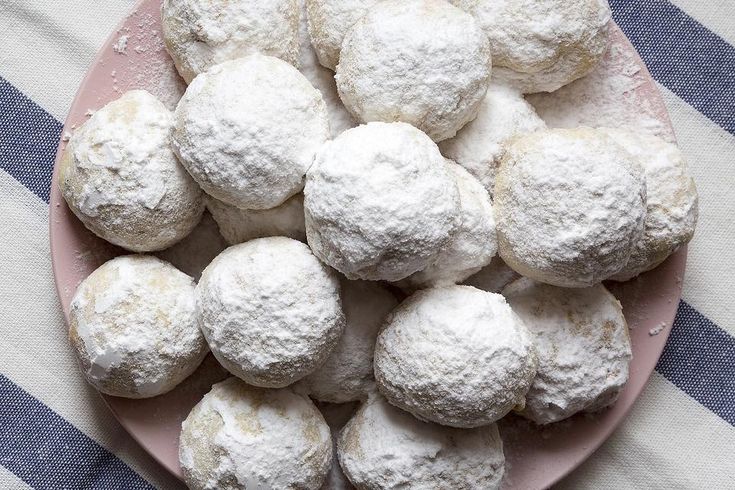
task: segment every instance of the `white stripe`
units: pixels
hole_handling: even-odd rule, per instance
[[[62,2],[55,0],[1,0],[0,5],[0,30],[2,37],[0,44],[0,75],[60,120],[64,119],[83,76],[98,50],[117,24],[132,8],[134,0],[66,0]]]
[[[53,283],[48,242],[48,206],[4,171],[0,171],[0,207],[6,230],[14,230],[4,234],[0,244],[0,296],[5,307],[0,310],[0,323],[2,330],[0,337],[0,372],[44,403],[86,434],[117,455],[147,479],[161,488],[180,488],[181,484],[147,455],[118,424],[98,395],[81,377],[76,361],[68,344],[66,329]]]
[[[10,490],[33,490],[30,486],[21,480],[12,473],[2,466],[0,464],[0,488]]]
[[[667,105],[681,147],[688,159],[690,169],[696,181],[700,198],[700,215],[696,234],[690,246],[683,296],[686,301],[731,334],[735,335],[735,305],[731,300],[735,291],[735,247],[732,242],[735,235],[735,221],[732,214],[735,209],[735,137],[707,118],[663,86],[659,86]]]
[[[730,0],[668,0],[682,10],[688,15],[731,44],[735,44],[735,25],[733,19],[735,19],[735,4]]]
[[[567,490],[604,488],[608,489],[639,488],[669,490],[674,489],[703,489],[732,488],[732,478],[735,473],[735,460],[732,456],[732,449],[735,445],[735,428],[682,392],[659,374],[655,372],[646,389],[623,424],[603,446],[586,463],[555,488]]]

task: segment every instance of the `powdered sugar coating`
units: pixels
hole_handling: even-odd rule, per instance
[[[646,215],[646,185],[642,169],[629,153],[611,138],[598,130],[581,128],[573,130],[558,129],[538,132],[515,139],[507,146],[496,181],[494,208],[498,231],[499,253],[507,264],[522,275],[547,283],[564,287],[584,287],[593,285],[614,275],[625,265],[642,234]]]
[[[172,245],[188,235],[198,222],[205,207],[199,187],[179,163],[170,147],[169,138],[173,120],[171,113],[153,95],[141,90],[133,90],[98,110],[74,132],[65,149],[59,164],[59,187],[69,207],[88,229],[111,243],[136,252],[161,250]]]
[[[460,428],[476,427],[494,422],[516,407],[523,407],[525,395],[535,375],[537,361],[530,334],[502,296],[467,286],[451,286],[420,291],[405,300],[386,320],[375,347],[375,375],[379,391],[394,405],[410,412],[420,419]]]
[[[437,142],[454,136],[458,130],[475,117],[489,84],[491,67],[490,50],[487,38],[471,16],[442,0],[385,0],[373,6],[347,33],[343,42],[335,77],[340,97],[351,114],[359,121],[403,121],[418,127]]]
[[[366,398],[367,394],[374,389],[373,360],[375,342],[378,332],[386,317],[398,303],[394,295],[382,285],[372,282],[343,280],[341,295],[346,324],[344,333],[324,364],[300,381],[298,390],[303,390],[313,398],[323,402],[342,403]]]
[[[603,56],[607,45],[611,13],[606,0],[451,0],[454,4],[471,13],[478,21],[489,38],[492,51],[495,79],[515,86],[524,93],[552,92],[590,72]]]
[[[329,136],[328,120],[325,104],[320,94],[297,69],[280,59],[254,54],[247,57],[219,64],[199,76],[191,83],[176,109],[173,147],[183,164],[207,193],[218,199],[243,209],[267,209],[277,206],[302,189],[306,171],[312,163],[316,151]]]
[[[334,272],[317,260],[305,244],[285,237],[268,237],[254,240],[230,247],[219,255],[205,270],[197,287],[197,312],[200,326],[216,358],[232,373],[252,385],[277,388],[287,386],[310,373],[323,363],[342,335],[344,322],[339,293],[339,280]]]
[[[241,243],[257,238],[272,236],[283,236],[306,242],[303,201],[303,194],[299,193],[291,197],[281,204],[271,209],[259,210],[246,210],[235,207],[211,197],[207,198],[207,208],[211,213],[217,223],[221,234],[230,245]]]
[[[312,45],[308,29],[307,12],[307,0],[301,0],[302,10],[299,34],[300,46],[300,61],[299,70],[321,93],[326,105],[329,118],[330,131],[333,138],[356,125],[352,117],[343,104],[338,94],[333,71],[334,67],[330,70],[321,65],[316,50]],[[335,7],[350,2],[336,2]]]
[[[500,293],[503,288],[521,276],[507,265],[500,257],[496,255],[487,266],[466,280],[463,284],[475,287],[488,292],[496,293]]]
[[[169,264],[151,256],[129,255],[110,260],[97,269],[81,283],[71,301],[69,320],[69,337],[78,357],[85,379],[98,390],[109,395],[131,398],[148,398],[168,392],[195,371],[209,350],[197,326],[194,303],[194,283],[192,279]]]
[[[522,278],[505,287],[503,294],[513,309],[522,319],[533,335],[539,362],[537,374],[526,397],[526,405],[522,415],[540,424],[547,424],[567,418],[580,411],[596,411],[614,403],[627,381],[632,354],[628,328],[619,301],[601,285],[580,289],[561,288]]]
[[[333,455],[329,428],[318,410],[309,399],[288,389],[267,390],[249,386],[236,378],[232,377],[213,386],[211,391],[194,407],[182,425],[179,447],[179,459],[187,486],[193,490],[213,490],[217,489],[240,490],[260,488],[293,488],[316,490],[320,488],[330,467]]]
[[[513,88],[492,82],[481,105],[476,118],[461,129],[455,137],[438,143],[443,155],[462,166],[478,179],[492,196],[494,190],[495,176],[503,150],[503,145],[512,137],[543,129],[547,126],[538,116],[532,106],[525,101],[522,94]]]
[[[449,241],[459,223],[459,192],[436,145],[424,133],[406,123],[370,123],[349,130],[322,147],[307,175],[304,204],[308,242],[316,256],[351,279],[383,280],[396,281],[426,267]]]
[[[306,0],[309,34],[320,64],[334,72],[339,61],[341,47],[347,31],[374,5],[381,0]]]
[[[487,192],[480,183],[462,167],[451,161],[447,161],[448,168],[458,186],[461,204],[460,211],[460,225],[445,248],[439,253],[428,267],[411,275],[398,285],[404,289],[411,290],[450,285],[462,282],[488,264],[497,253],[497,240],[491,200]]]
[[[299,56],[298,30],[299,22],[299,0],[278,0],[260,1],[238,0],[164,0],[162,6],[161,25],[166,48],[171,56],[180,75],[189,83],[199,74],[220,63],[249,55],[257,52],[280,58],[293,65],[298,66]]]
[[[338,456],[343,470],[354,485],[360,489],[434,488],[463,490],[478,489],[499,489],[504,472],[505,461],[502,442],[496,424],[472,429],[455,429],[421,421],[392,406],[379,395],[374,395],[364,404],[347,424],[341,433],[338,442]]]
[[[619,129],[602,129],[635,156],[644,170],[647,188],[647,213],[643,235],[634,248],[630,259],[622,270],[613,276],[613,280],[624,281],[656,267],[681,246],[689,242],[694,234],[698,217],[698,195],[694,181],[690,175],[685,159],[681,151],[675,144],[669,143],[658,137]]]

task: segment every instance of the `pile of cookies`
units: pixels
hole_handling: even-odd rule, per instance
[[[523,94],[551,92],[590,73],[606,52],[610,11],[604,0],[362,0],[163,0],[162,21],[165,44],[188,88],[172,114],[150,93],[134,89],[99,110],[71,136],[60,163],[59,186],[70,208],[94,234],[133,253],[106,262],[81,283],[71,303],[70,338],[88,382],[107,395],[142,399],[166,393],[195,371],[209,351],[233,377],[214,386],[183,423],[179,459],[190,489],[301,488],[499,488],[504,472],[503,444],[495,422],[514,412],[542,426],[611,405],[627,381],[632,349],[621,305],[601,283],[605,280],[625,281],[657,266],[693,236],[697,218],[697,193],[679,149],[663,139],[620,128],[548,129]],[[207,208],[229,246],[208,264],[198,281],[153,255],[185,239],[199,223]],[[360,402],[357,412],[331,416],[338,404]]]

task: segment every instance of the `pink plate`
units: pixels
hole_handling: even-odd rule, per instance
[[[505,442],[508,467],[505,488],[531,489],[548,487],[577,467],[605,441],[626,415],[644,387],[665,345],[678,306],[686,260],[684,247],[655,270],[628,283],[610,285],[613,292],[622,302],[630,326],[634,353],[629,382],[615,406],[594,416],[580,416],[541,430],[513,417],[501,424]],[[160,31],[160,0],[142,0],[107,41],[83,81],[66,120],[65,134],[85,121],[90,111],[101,107],[131,88],[144,88],[160,97],[169,107],[173,106],[185,87],[176,75],[171,61],[163,48]],[[106,396],[105,400],[116,418],[141,445],[169,471],[181,477],[177,454],[177,445],[181,422],[214,381],[224,378],[224,374],[210,356],[197,373],[175,390],[165,395],[147,400],[131,400]],[[52,182],[50,223],[51,250],[57,290],[67,320],[71,298],[79,282],[105,261],[123,252],[89,233],[69,210],[59,191],[56,170]],[[627,77],[636,82],[623,94],[618,94],[621,101],[656,120],[666,135],[673,135],[664,104],[647,70],[621,31],[615,26],[612,33],[612,45],[605,68],[611,77]],[[631,59],[634,66],[614,62],[623,55]],[[666,327],[658,336],[648,332],[662,325]],[[59,155],[65,144],[63,139],[59,146]]]

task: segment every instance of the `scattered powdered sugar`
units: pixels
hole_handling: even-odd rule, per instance
[[[665,322],[661,322],[660,324],[649,330],[649,336],[656,336],[658,335],[666,329],[667,325]]]
[[[121,35],[113,45],[113,49],[116,53],[121,54],[125,54],[126,52],[129,36],[127,35]]]
[[[197,310],[200,326],[216,358],[232,373],[254,386],[281,387],[289,385],[313,371],[325,361],[343,333],[344,325],[337,274],[319,261],[303,243],[284,237],[268,237],[254,240],[230,247],[219,255],[205,270],[197,287]]]
[[[267,390],[251,387],[234,377],[215,385],[194,408],[182,425],[179,449],[179,457],[185,480],[189,488],[206,489],[232,489],[297,488],[307,490],[318,490],[324,481],[332,461],[332,445],[329,428],[318,410],[307,397],[296,394],[289,389]]]
[[[567,418],[580,411],[596,411],[614,403],[628,379],[629,365],[632,355],[628,328],[619,301],[601,285],[580,289],[561,288],[536,282],[523,277],[506,287],[502,292],[515,313],[519,315],[533,335],[539,362],[537,374],[526,396],[526,405],[521,414],[539,424],[548,424]]]
[[[280,58],[298,68],[299,54],[298,30],[299,26],[299,0],[242,1],[216,0],[164,0],[162,7],[162,29],[167,48],[181,76],[190,83],[195,76],[222,62],[239,58],[255,53],[259,53]]]
[[[522,275],[544,282],[564,287],[586,287],[601,282],[621,270],[630,257],[634,246],[642,236],[646,214],[646,186],[642,169],[629,153],[611,138],[598,130],[587,128],[561,129],[541,131],[514,139],[507,147],[496,181],[494,206],[500,255],[507,264]]]
[[[230,245],[241,243],[257,238],[272,236],[284,236],[305,242],[306,238],[303,201],[303,194],[299,193],[274,208],[262,210],[244,210],[218,200],[210,196],[207,200],[207,206],[218,226],[221,234]]]
[[[375,376],[379,390],[392,404],[411,413],[420,419],[460,428],[478,427],[497,421],[516,407],[523,407],[525,394],[535,375],[537,361],[531,335],[501,295],[482,291],[468,286],[452,286],[419,291],[410,297],[391,313],[378,337],[375,349]]]
[[[341,432],[338,442],[338,458],[343,469],[351,481],[359,488],[373,489],[424,488],[498,490],[503,477],[505,461],[502,442],[496,425],[492,424],[472,429],[457,429],[420,421],[409,414],[392,406],[379,395],[375,394],[361,407]]]
[[[345,331],[333,351],[322,366],[299,382],[298,389],[302,390],[313,398],[324,402],[339,403],[363,399],[374,389],[373,360],[374,347],[378,332],[386,317],[398,303],[394,295],[381,284],[373,282],[343,280],[341,292],[342,303],[346,321]]]
[[[443,155],[462,166],[481,182],[489,194],[493,196],[496,171],[503,152],[503,145],[512,137],[542,129],[546,126],[520,92],[508,86],[492,83],[488,89],[487,93],[480,106],[477,117],[462,128],[455,137],[438,143]]]
[[[307,175],[304,206],[308,241],[316,256],[351,279],[383,280],[396,281],[426,267],[448,242],[459,224],[460,199],[457,187],[449,175],[449,170],[435,143],[417,128],[404,123],[370,123],[346,131],[322,147]]]
[[[129,92],[95,112],[71,137],[60,162],[59,180],[62,193],[72,211],[94,233],[110,242],[133,251],[151,251],[164,249],[185,237],[197,224],[204,209],[204,204],[201,190],[177,160],[170,147],[169,137],[173,121],[172,115],[156,98],[146,91],[137,90]]]
[[[70,312],[70,340],[76,351],[85,377],[95,388],[109,395],[133,398],[145,398],[159,395],[172,389],[195,370],[207,354],[207,346],[196,322],[194,298],[194,284],[191,278],[169,264],[150,256],[131,255],[117,258],[105,263],[82,282],[71,301]]]
[[[326,106],[320,94],[298,70],[279,58],[254,54],[244,58],[223,62],[197,77],[189,86],[176,109],[172,145],[179,159],[206,193],[218,199],[243,209],[268,209],[279,205],[303,188],[305,174],[321,144],[329,138],[329,126]]]
[[[552,128],[573,128],[578,126],[627,128],[631,131],[657,135],[668,141],[674,141],[673,131],[665,121],[666,109],[658,96],[653,97],[655,89],[634,51],[618,28],[611,30],[611,39],[605,56],[589,75],[549,94],[535,94],[527,97],[543,120]]]
[[[442,0],[385,0],[374,5],[347,33],[343,42],[335,76],[340,97],[351,114],[359,121],[407,122],[419,128],[437,142],[454,136],[458,130],[475,117],[489,84],[491,67],[489,42],[477,23],[470,15]]]
[[[414,274],[397,284],[408,291],[431,287],[446,286],[462,282],[488,264],[497,253],[497,239],[492,205],[490,197],[482,184],[463,168],[454,162],[447,160],[450,174],[457,184],[460,197],[460,224],[449,242],[428,267]]]

